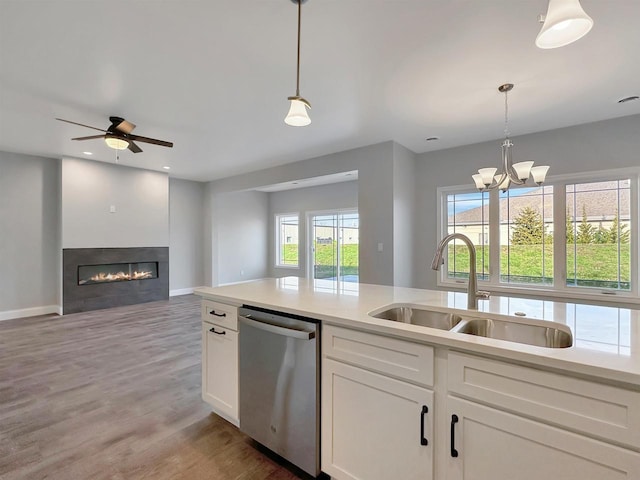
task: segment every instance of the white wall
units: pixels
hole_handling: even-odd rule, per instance
[[[393,260],[394,286],[413,287],[414,267],[421,268],[424,261],[424,256],[414,256],[415,221],[414,223],[415,209],[415,166],[416,156],[413,152],[398,144],[394,144],[393,197]]]
[[[156,247],[169,246],[169,189],[168,174],[93,161],[74,159],[62,159],[62,248]],[[111,205],[115,207],[115,213],[110,212]]]
[[[57,312],[60,301],[61,254],[59,220],[59,161],[54,159],[0,152],[0,319]]]
[[[170,295],[189,293],[196,287],[204,285],[204,273],[205,267],[203,258],[205,230],[205,214],[204,210],[205,188],[205,183],[169,178],[169,237],[170,257],[169,268],[170,276],[169,281]]]
[[[514,138],[514,161],[533,160],[539,165],[551,165],[550,176],[591,171],[640,166],[640,114],[610,120],[521,136]],[[418,187],[416,191],[416,242],[413,255],[417,259],[431,256],[437,244],[437,186],[468,185],[473,188],[471,177],[480,167],[499,166],[501,140],[489,142],[422,154],[417,157],[415,181]],[[436,288],[436,273],[430,269],[427,261],[416,266],[414,282],[418,288]]]
[[[269,275],[273,277],[292,276],[306,277],[307,273],[307,252],[306,246],[308,225],[306,221],[308,212],[341,209],[347,208],[358,209],[358,181],[341,182],[341,183],[269,193],[269,215],[268,220],[269,230],[268,234],[269,242]],[[279,268],[275,266],[276,259],[275,230],[275,215],[282,213],[293,213],[297,211],[300,215],[299,234],[299,268]]]
[[[218,285],[266,277],[268,273],[267,264],[268,253],[267,251],[269,226],[268,221],[268,193],[249,191],[216,194],[213,219],[215,223],[213,239],[215,277]]]

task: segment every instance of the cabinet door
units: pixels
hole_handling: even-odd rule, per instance
[[[551,479],[574,480],[626,480],[637,479],[640,471],[640,454],[580,435],[467,401],[448,397],[448,418],[451,422],[448,455],[448,480],[486,480],[507,479],[530,480]],[[452,457],[454,447],[458,457]],[[457,423],[452,419],[455,414]]]
[[[322,470],[338,480],[387,480],[392,479],[413,480],[431,480],[433,473],[433,392],[423,388],[325,358],[322,365]]]
[[[213,407],[215,412],[219,414],[236,425],[238,424],[238,333],[220,326],[207,323],[203,323],[202,368],[202,398]]]

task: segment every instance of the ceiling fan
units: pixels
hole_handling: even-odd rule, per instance
[[[143,150],[133,141],[158,145],[172,148],[174,143],[136,135],[131,133],[137,126],[121,117],[111,116],[109,119],[111,123],[107,130],[59,118],[55,119],[60,121],[89,128],[103,132],[105,134],[73,138],[71,140],[87,140],[103,138],[108,146],[114,149],[119,150],[128,149],[134,153],[139,153]]]

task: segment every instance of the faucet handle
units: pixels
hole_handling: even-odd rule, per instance
[[[490,293],[489,291],[477,291],[476,293],[476,297],[478,297],[480,299],[489,299],[491,294]]]

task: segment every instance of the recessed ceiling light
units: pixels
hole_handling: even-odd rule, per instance
[[[429,137],[425,140],[428,142],[436,141],[439,140],[439,137],[435,136],[431,137]]]
[[[162,168],[166,170],[170,170],[170,167],[168,166],[163,166]]]
[[[88,151],[84,151],[83,154],[91,156],[89,155],[93,155],[93,153]]]
[[[624,103],[639,100],[640,98],[639,96],[631,96],[618,100],[617,104],[618,103],[620,104]]]

